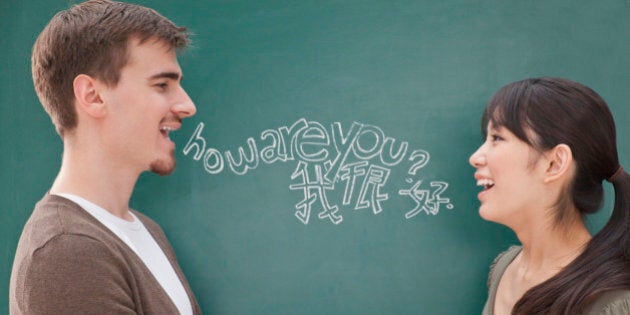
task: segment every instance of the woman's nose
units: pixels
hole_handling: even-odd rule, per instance
[[[484,146],[482,145],[470,156],[469,161],[469,162],[473,167],[478,168],[484,165],[485,165],[486,160],[485,159],[485,155],[483,151]]]

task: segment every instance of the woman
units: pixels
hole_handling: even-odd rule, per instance
[[[479,210],[480,216],[486,220],[506,225],[514,231],[522,245],[511,248],[496,258],[489,275],[489,296],[482,314],[630,314],[630,175],[619,165],[614,122],[611,114],[604,100],[588,87],[568,80],[556,78],[540,78],[514,82],[500,89],[489,102],[483,115],[481,124],[486,140],[470,158],[470,163],[476,168],[475,179],[483,189],[478,196],[481,203]],[[584,216],[599,211],[603,198],[602,180],[608,180],[614,186],[615,198],[614,208],[610,220],[601,231],[592,237],[585,225]]]

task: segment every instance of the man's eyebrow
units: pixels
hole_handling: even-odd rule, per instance
[[[176,72],[160,72],[149,77],[149,81],[150,80],[165,78],[171,79],[173,80],[180,81],[184,78],[183,77],[180,73]]]

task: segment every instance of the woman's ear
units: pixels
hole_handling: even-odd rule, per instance
[[[76,76],[73,82],[73,87],[77,111],[81,111],[92,117],[97,118],[103,117],[106,112],[106,107],[101,97],[99,87],[100,85],[98,80],[88,75],[82,74]]]
[[[571,149],[568,145],[564,144],[559,144],[545,154],[547,158],[548,162],[547,168],[545,172],[545,183],[552,182],[562,178],[565,178],[572,175],[574,162]]]

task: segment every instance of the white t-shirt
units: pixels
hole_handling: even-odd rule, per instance
[[[116,216],[97,205],[76,195],[62,193],[57,195],[68,199],[76,203],[89,213],[114,233],[138,255],[160,284],[177,307],[179,311],[182,315],[192,314],[192,307],[187,294],[182,284],[169,261],[157,243],[139,219],[131,211],[130,214],[133,218],[132,223]]]

